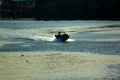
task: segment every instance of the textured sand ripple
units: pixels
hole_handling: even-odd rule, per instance
[[[0,52],[0,80],[88,80],[86,79],[95,80],[119,80],[120,78],[119,74],[120,68],[120,56],[118,55],[104,55],[88,53],[84,53],[72,52],[74,53],[68,52],[17,52],[19,53],[15,52],[8,53],[10,52],[3,52],[5,53]]]

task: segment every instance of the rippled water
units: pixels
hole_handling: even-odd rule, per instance
[[[120,29],[119,24],[120,26],[120,21],[66,21],[18,21],[14,20],[16,21],[0,21],[0,80],[54,80],[119,80],[120,78],[119,74],[120,74],[120,41]],[[55,39],[54,36],[58,31],[70,33],[70,38],[69,40],[65,42],[61,42]],[[112,27],[108,27],[107,25],[112,25]]]
[[[119,30],[120,32],[120,28],[99,28],[99,26],[106,25],[115,24],[119,24],[119,21],[5,21],[1,21],[0,24],[0,40],[1,45],[0,47],[0,51],[6,52],[7,51],[65,51],[70,52],[68,51],[77,52],[86,52],[99,53],[110,54],[114,53],[115,54],[119,54],[120,50],[119,51],[120,38],[119,34],[120,36]],[[54,35],[57,34],[58,31],[70,33],[70,38],[66,43],[58,42],[56,39],[55,41]]]

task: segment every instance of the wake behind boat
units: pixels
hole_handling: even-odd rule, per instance
[[[56,39],[64,42],[69,39],[70,35],[69,37],[69,34],[65,33],[60,34],[62,33],[60,32],[59,31],[57,35],[55,35]]]

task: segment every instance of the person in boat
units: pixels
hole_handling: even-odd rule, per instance
[[[60,33],[59,31],[57,35],[55,35],[56,39],[58,39],[62,41],[66,41],[70,36],[67,34],[66,33],[62,34],[61,35],[61,31]]]
[[[54,36],[58,39],[60,39],[62,37],[61,32],[58,32],[58,34]]]

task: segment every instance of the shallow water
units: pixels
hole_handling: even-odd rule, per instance
[[[120,78],[119,73],[120,75],[120,58],[119,53],[120,55],[120,27],[119,27],[115,25],[119,25],[120,21],[0,21],[0,79],[3,80],[57,80],[119,80]],[[70,34],[70,38],[69,40],[65,42],[61,42],[55,39],[54,36],[59,31],[66,32]],[[113,27],[107,27],[107,25],[113,25]],[[104,26],[103,28],[99,26]]]

